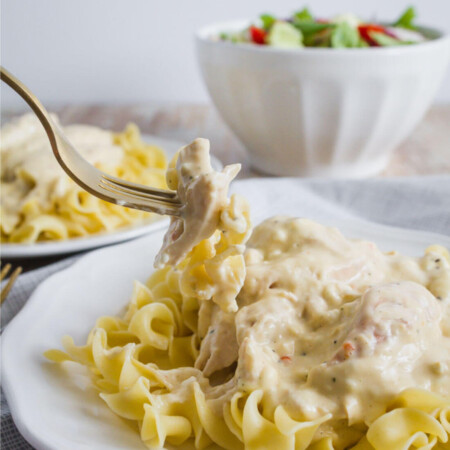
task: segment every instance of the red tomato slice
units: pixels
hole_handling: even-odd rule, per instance
[[[386,35],[386,30],[383,26],[372,24],[366,24],[358,26],[358,30],[360,34],[360,35],[369,45],[374,46],[379,46],[379,44],[370,37],[370,32],[378,32],[385,33]]]
[[[264,45],[265,44],[266,34],[267,34],[265,30],[254,26],[250,26],[250,30],[249,28],[251,38],[253,42],[260,45]]]

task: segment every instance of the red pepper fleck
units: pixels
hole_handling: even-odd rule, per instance
[[[358,26],[358,30],[362,39],[364,39],[369,45],[374,46],[380,46],[376,41],[371,38],[370,33],[371,32],[378,32],[386,34],[388,34],[386,29],[382,26],[373,24],[366,24]]]
[[[292,360],[290,356],[283,356],[280,358],[282,362],[283,361],[291,362],[291,360]]]
[[[264,29],[253,26],[250,26],[249,31],[250,31],[250,35],[253,42],[260,45],[264,45],[266,43],[265,41],[267,33]]]
[[[352,355],[355,350],[355,346],[350,342],[345,342],[343,345],[345,359],[347,359]]]

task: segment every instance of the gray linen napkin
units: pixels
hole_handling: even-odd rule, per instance
[[[269,196],[257,202],[256,208],[252,208],[253,215],[259,219],[269,211],[278,214],[283,213],[289,216],[289,186],[296,182],[302,193],[300,200],[302,207],[302,216],[317,216],[351,220],[356,218],[394,226],[430,231],[450,236],[450,175],[362,180],[353,180],[331,181],[315,179],[310,180],[279,178],[265,178],[239,181],[234,184],[233,190],[237,191],[251,199],[256,198],[262,186],[286,184],[286,196],[282,199]],[[9,295],[2,308],[1,324],[3,329],[20,310],[38,284],[52,274],[71,265],[80,256],[74,256],[62,261],[25,274],[21,275]],[[2,392],[1,397],[1,436],[0,447],[6,450],[27,449],[33,448],[22,437],[14,425],[7,403]]]

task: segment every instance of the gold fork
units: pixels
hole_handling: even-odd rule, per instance
[[[22,267],[19,266],[10,274],[9,279],[5,285],[1,290],[0,297],[0,304],[2,304],[6,298],[18,277],[22,271]],[[6,277],[7,277],[10,272],[12,268],[11,264],[7,263],[2,269],[0,273],[0,283]]]
[[[54,154],[57,160],[66,173],[78,184],[84,189],[93,195],[109,202],[123,206],[157,213],[163,215],[180,216],[182,204],[175,191],[159,189],[126,181],[109,175],[99,170],[86,161],[77,151],[65,136],[63,132],[57,124],[53,122],[48,112],[32,92],[22,83],[4,68],[0,66],[0,78],[24,99],[35,113],[42,124],[48,136]]]

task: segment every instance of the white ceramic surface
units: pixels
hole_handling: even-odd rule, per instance
[[[37,288],[21,312],[7,327],[2,338],[2,385],[15,422],[23,436],[38,450],[63,450],[94,449],[99,450],[144,449],[136,429],[127,422],[120,419],[111,412],[91,387],[84,374],[75,364],[69,364],[65,369],[44,360],[42,353],[49,348],[60,348],[61,337],[66,334],[73,336],[76,342],[82,344],[98,316],[121,313],[129,300],[134,280],[144,281],[152,271],[152,261],[161,243],[162,236],[162,232],[129,242],[95,251],[79,259],[73,266],[50,277]],[[384,250],[396,249],[408,255],[420,255],[430,243],[438,243],[450,247],[450,237],[430,233],[387,227],[359,221],[345,222],[332,222],[328,223],[338,226],[349,237],[362,237],[374,241]],[[65,370],[69,367],[74,376],[70,378]],[[266,210],[258,218],[268,215]]]
[[[83,238],[76,238],[64,241],[46,242],[28,245],[29,244],[1,244],[0,252],[2,258],[12,259],[25,258],[34,258],[79,252],[130,240],[146,234],[154,232],[166,227],[168,223],[168,218],[161,218],[161,219],[128,227],[109,233],[104,233]],[[144,134],[143,139],[147,142],[164,148],[167,155],[169,161],[179,148],[186,144],[181,142]],[[211,154],[211,162],[214,169],[219,170],[223,167],[221,162]]]
[[[302,49],[279,49],[248,44],[236,44],[214,41],[210,38],[222,32],[242,30],[249,25],[248,20],[213,25],[201,29],[196,35],[197,54],[201,70],[212,100],[226,122],[246,146],[252,165],[263,172],[276,175],[309,176],[360,177],[375,174],[384,168],[393,149],[405,139],[422,117],[431,102],[444,75],[450,54],[450,35],[442,36],[434,30],[421,28],[430,35],[441,36],[422,44],[385,48],[349,49],[308,48]]]

